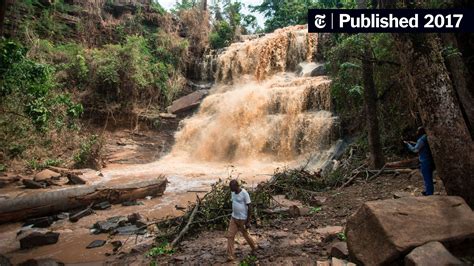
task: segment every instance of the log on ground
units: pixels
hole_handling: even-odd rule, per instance
[[[44,216],[85,206],[103,201],[108,201],[113,204],[143,198],[147,196],[161,196],[165,190],[167,182],[165,177],[161,176],[154,179],[126,184],[114,185],[100,184],[88,186],[76,186],[71,188],[49,191],[32,195],[28,195],[16,198],[8,199],[0,201],[0,223],[19,221],[33,217]]]

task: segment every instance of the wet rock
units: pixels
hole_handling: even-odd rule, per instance
[[[77,175],[73,173],[68,173],[67,176],[68,180],[68,184],[81,185],[86,184],[86,181]]]
[[[61,175],[61,174],[48,169],[46,169],[39,172],[34,176],[34,181],[44,181],[52,179],[58,179]]]
[[[437,265],[465,265],[464,263],[455,257],[439,242],[433,241],[418,247],[412,250],[405,258],[405,265],[408,266]]]
[[[25,188],[32,189],[37,189],[46,188],[47,184],[42,182],[37,182],[33,180],[25,179],[23,179],[22,182],[25,187]]]
[[[174,101],[173,101],[172,105],[167,108],[167,112],[174,114],[178,114],[192,109],[198,106],[203,98],[207,95],[209,91],[207,90],[199,90],[192,93],[182,97]]]
[[[328,235],[335,235],[342,232],[343,231],[343,227],[341,226],[327,226],[325,227],[316,229],[316,233],[327,236]]]
[[[92,209],[97,210],[105,210],[111,208],[111,204],[107,201],[103,201],[105,202],[101,202],[92,206]]]
[[[340,241],[342,242],[336,242],[336,243],[332,245],[330,253],[332,257],[335,257],[340,259],[344,259],[348,258],[349,254],[348,247],[347,249],[347,244],[348,243]]]
[[[126,235],[137,234],[142,235],[146,233],[146,228],[140,228],[135,225],[128,225],[130,226],[125,226],[119,227],[114,230],[114,234],[122,235]]]
[[[348,241],[347,242],[351,258],[367,265],[386,264],[403,259],[402,256],[414,248],[430,241],[436,241],[455,246],[458,241],[468,240],[474,238],[474,213],[462,198],[453,196],[431,196],[429,197],[411,197],[367,202],[352,216],[348,219],[346,233]]]
[[[10,266],[12,265],[9,259],[3,255],[1,253],[0,255],[0,265],[3,266]]]
[[[37,232],[33,232],[28,235],[20,239],[20,248],[22,249],[26,249],[35,247],[39,246],[55,244],[58,240],[60,234],[55,232],[49,232],[45,233]]]
[[[122,216],[116,216],[112,217],[107,219],[108,220],[96,222],[93,226],[93,228],[98,230],[98,233],[105,233],[112,232],[112,231],[120,226],[125,225],[128,220],[126,217]]]
[[[33,227],[42,228],[46,228],[48,227],[56,220],[54,216],[47,216],[45,217],[33,218],[26,220],[23,226],[33,225],[31,226]]]
[[[121,203],[123,207],[124,206],[130,206],[143,205],[143,202],[137,201],[138,200],[134,200],[130,201],[125,201]]]
[[[131,214],[127,216],[128,222],[132,223],[130,224],[135,224],[140,220],[142,219],[141,215],[138,213],[134,213],[132,214]]]
[[[93,241],[85,248],[90,249],[100,247],[104,245],[105,245],[106,241],[104,240],[95,240]]]
[[[90,215],[95,212],[89,207],[88,207],[84,209],[75,213],[70,215],[69,217],[69,221],[73,222],[77,222],[78,221],[82,218]]]
[[[327,75],[327,73],[326,69],[324,65],[321,65],[315,68],[311,71],[311,75],[309,76],[313,77]]]
[[[64,263],[55,261],[56,260],[52,259],[46,258],[48,259],[30,259],[24,262],[19,264],[19,266],[61,266],[65,265]]]

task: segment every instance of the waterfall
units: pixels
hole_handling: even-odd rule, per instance
[[[233,44],[220,54],[213,66],[216,84],[211,88],[210,95],[204,99],[197,113],[183,121],[180,129],[175,136],[176,141],[170,156],[184,156],[194,161],[234,162],[248,160],[260,160],[293,161],[307,154],[323,153],[329,149],[337,138],[337,119],[331,111],[330,81],[326,76],[315,77],[299,76],[294,73],[299,63],[312,61],[317,48],[317,34],[308,34],[306,26],[294,26],[281,29],[261,37]],[[209,74],[209,66],[204,71]]]

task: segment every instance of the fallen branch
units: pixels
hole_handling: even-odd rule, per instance
[[[178,235],[172,242],[170,245],[171,248],[173,248],[177,246],[183,237],[189,229],[192,222],[198,210],[200,205],[200,201],[199,197],[197,197],[197,201],[193,211],[191,214],[189,219],[186,225],[181,231]]]

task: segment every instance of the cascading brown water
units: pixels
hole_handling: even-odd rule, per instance
[[[227,162],[249,160],[267,160],[291,161],[302,155],[327,150],[335,138],[334,124],[336,119],[331,112],[331,101],[329,89],[330,80],[325,77],[300,77],[288,71],[295,71],[300,62],[311,62],[317,43],[316,35],[308,34],[305,26],[295,26],[278,30],[260,38],[233,44],[217,58],[216,84],[212,89],[210,95],[204,99],[197,114],[183,121],[182,129],[176,134],[176,143],[170,155],[185,156],[193,160]]]

